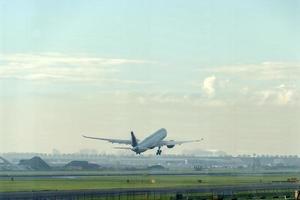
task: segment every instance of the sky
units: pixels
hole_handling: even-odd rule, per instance
[[[26,1],[14,0],[0,0],[0,152],[51,152],[53,148],[65,152],[77,152],[81,149],[96,149],[100,152],[118,153],[110,143],[82,139],[81,134],[94,136],[127,139],[132,129],[140,140],[161,127],[168,129],[168,138],[180,140],[205,138],[202,143],[183,146],[165,151],[168,153],[180,153],[197,149],[221,150],[233,155],[244,154],[300,154],[300,24],[300,0],[249,0],[244,1],[232,0],[215,1],[145,0],[88,0],[30,0]]]

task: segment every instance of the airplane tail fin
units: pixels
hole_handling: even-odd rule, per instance
[[[131,131],[131,135],[132,147],[136,147],[138,144],[137,140],[133,132],[134,131]]]

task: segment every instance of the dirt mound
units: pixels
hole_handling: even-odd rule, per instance
[[[0,170],[11,170],[15,168],[11,163],[2,157],[0,155]]]
[[[39,157],[36,156],[30,159],[24,159],[19,161],[19,165],[26,168],[26,169],[37,170],[50,170],[51,168],[44,160]]]
[[[98,164],[90,163],[87,161],[72,161],[66,165],[65,166],[64,168],[70,170],[97,170],[101,168]]]

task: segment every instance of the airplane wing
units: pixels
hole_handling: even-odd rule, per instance
[[[178,141],[171,140],[167,141],[161,141],[160,145],[163,146],[168,146],[181,145],[187,143],[200,142],[204,139],[202,138],[199,140],[194,140]]]
[[[119,149],[128,150],[132,150],[132,148],[128,147],[114,147],[114,149]]]
[[[131,140],[114,139],[105,138],[91,137],[83,135],[84,138],[93,139],[106,141],[108,142],[122,144],[131,145],[132,141],[131,143]]]

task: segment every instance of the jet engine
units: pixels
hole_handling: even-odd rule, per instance
[[[176,145],[167,145],[167,148],[172,148]]]

